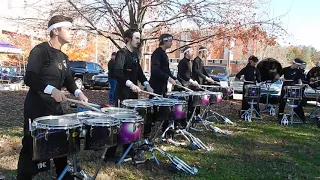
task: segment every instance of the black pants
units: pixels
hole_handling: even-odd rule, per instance
[[[284,100],[285,92],[283,89],[281,92],[281,95],[279,99],[279,109],[278,113],[279,123],[280,123],[282,115],[284,112],[285,107],[286,103],[287,100],[285,98]],[[300,103],[299,104],[295,109],[294,107],[294,111],[302,121],[305,121],[306,119],[304,113],[304,111],[302,107],[302,103],[301,102],[297,100],[298,101],[295,101],[296,104]]]
[[[33,144],[32,137],[29,135],[25,135],[23,138],[22,143],[22,147],[19,158],[18,165],[17,176],[17,180],[31,180],[33,176],[39,173],[39,172],[36,161],[32,161],[32,148]],[[63,157],[61,158],[57,158],[53,159],[55,164],[57,177],[62,173],[67,164],[67,157]]]
[[[33,145],[33,140],[29,130],[29,119],[33,120],[39,117],[50,115],[59,115],[63,114],[61,104],[55,102],[55,100],[49,96],[49,97],[45,98],[41,98],[38,94],[30,90],[27,95],[25,100],[24,107],[24,136],[22,142],[22,147],[19,158],[18,162],[17,177],[18,180],[31,180],[33,176],[39,173],[38,165],[37,167],[38,162],[32,161]],[[67,157],[63,157],[61,158],[57,158],[53,159],[55,164],[57,177],[59,176],[67,164]],[[68,176],[64,179],[71,178]]]

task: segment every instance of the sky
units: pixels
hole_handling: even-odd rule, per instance
[[[320,0],[271,0],[270,9],[270,15],[274,17],[288,13],[285,17],[282,18],[283,26],[287,31],[289,33],[293,35],[293,38],[289,39],[292,45],[304,45],[308,46],[310,45],[314,47],[320,51]]]

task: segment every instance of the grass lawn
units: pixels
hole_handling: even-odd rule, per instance
[[[192,176],[181,173],[175,173],[170,171],[168,159],[157,153],[161,164],[160,169],[152,162],[136,167],[129,164],[129,163],[119,166],[109,163],[104,164],[99,174],[98,179],[316,179],[320,178],[320,145],[319,141],[320,137],[319,130],[314,123],[309,121],[308,124],[298,124],[288,127],[278,126],[275,117],[267,117],[260,121],[246,122],[238,120],[236,110],[239,109],[239,102],[225,102],[215,106],[215,110],[222,114],[226,115],[233,121],[237,123],[237,126],[233,126],[217,124],[221,129],[230,131],[231,135],[227,136],[219,135],[215,135],[211,132],[192,133],[208,145],[214,147],[213,151],[207,153],[200,150],[193,151],[186,148],[176,147],[166,144],[157,145],[165,149],[170,153],[178,157],[199,170],[198,175]],[[17,96],[13,94],[5,94],[6,97],[17,98],[16,103],[20,102],[21,104],[16,106],[17,109],[1,107],[0,114],[3,118],[0,122],[0,178],[10,179],[14,179],[16,172],[17,159],[21,148],[22,113],[23,101]],[[101,151],[94,152],[88,151],[78,153],[80,166],[91,174],[93,174],[96,166],[96,162],[101,154]],[[54,169],[44,173],[38,174],[35,179],[51,179],[55,178]],[[310,113],[310,108],[305,108],[306,113]],[[11,116],[15,116],[21,119],[12,119]],[[11,113],[16,113],[20,114],[19,116]],[[92,101],[97,103],[100,101]],[[21,96],[23,100],[23,93]]]

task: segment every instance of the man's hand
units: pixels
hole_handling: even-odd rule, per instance
[[[139,87],[132,83],[130,86],[130,88],[133,92],[138,93],[141,89]]]
[[[79,100],[84,102],[88,102],[88,98],[82,93],[84,92],[79,92],[78,97]]]
[[[216,82],[211,78],[210,77],[206,77],[206,81],[208,81],[208,82],[213,84],[214,83]]]
[[[195,86],[199,86],[198,82],[194,80],[190,79],[190,81],[191,85]]]
[[[147,91],[153,93],[154,91],[149,84],[146,86]]]
[[[55,88],[52,90],[51,97],[53,97],[56,101],[57,102],[61,102],[66,100],[66,98],[64,94],[64,93],[59,90]]]
[[[177,84],[176,83],[176,81],[170,77],[168,78],[168,82],[172,84],[173,85]]]

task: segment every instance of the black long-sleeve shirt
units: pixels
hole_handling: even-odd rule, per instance
[[[171,72],[169,68],[169,60],[166,52],[160,47],[159,47],[152,53],[151,58],[151,74],[150,81],[152,80],[156,81],[165,82],[165,84],[166,84],[169,77],[175,79]]]
[[[192,71],[192,76],[193,80],[196,80],[199,84],[203,84],[205,80],[205,78],[209,76],[204,67],[204,64],[201,58],[199,56],[197,57],[193,60]]]
[[[281,70],[279,74],[280,78],[283,75],[285,79],[286,80],[290,80],[288,81],[284,81],[283,83],[283,87],[286,86],[297,84],[299,83],[299,79],[300,81],[303,77],[303,72],[302,74],[301,70],[297,69],[293,69],[289,66],[290,67],[286,67]]]
[[[117,98],[121,100],[129,98],[137,98],[137,94],[132,92],[128,86],[126,86],[127,79],[136,85],[137,85],[138,81],[139,80],[142,84],[147,81],[147,80],[141,68],[138,56],[136,52],[130,52],[128,49],[124,48],[117,52],[114,68],[113,75],[114,78],[117,82],[116,94]]]
[[[245,81],[258,82],[258,83],[261,82],[261,75],[259,69],[254,66],[252,66],[249,64],[241,70],[236,76],[237,79],[240,79],[243,74],[244,76]],[[243,83],[246,84],[248,83]]]
[[[184,57],[183,59],[179,61],[178,68],[178,80],[183,84],[188,83],[191,78],[191,70],[190,59],[188,59]]]
[[[113,74],[115,62],[115,60],[111,59],[108,63],[108,78],[113,79],[114,79]]]
[[[42,43],[34,48],[30,53],[25,76],[24,80],[26,85],[30,87],[30,89],[36,91],[40,92],[44,92],[44,91],[48,84],[60,90],[63,86],[66,87],[69,92],[73,94],[77,88],[75,84],[74,79],[70,70],[67,55],[61,51],[54,48],[50,47],[48,43]]]

